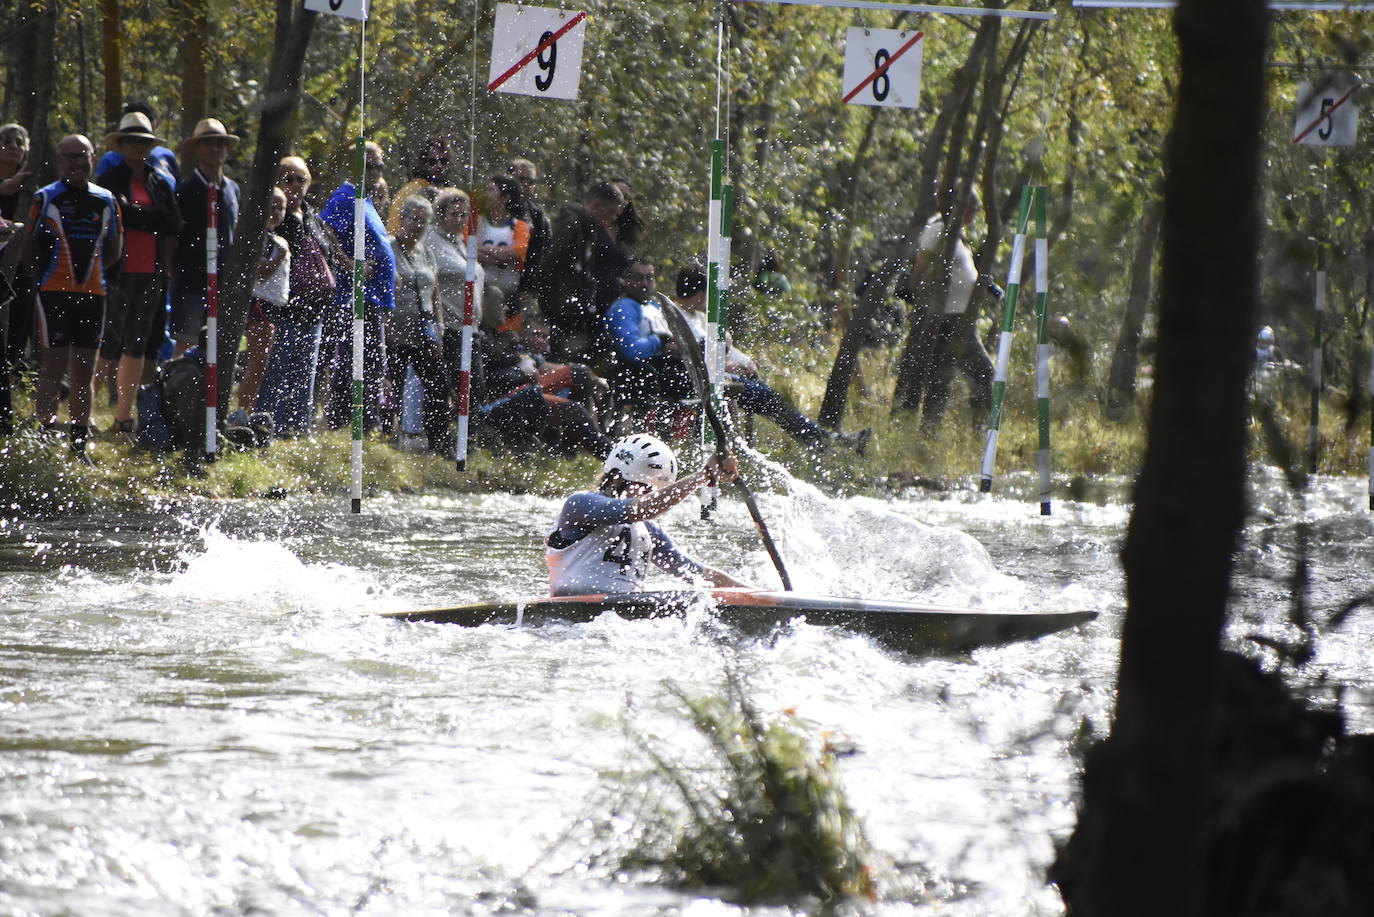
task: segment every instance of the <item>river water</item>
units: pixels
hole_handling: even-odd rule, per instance
[[[0,782],[0,915],[390,914],[768,914],[783,908],[741,908],[708,894],[686,894],[599,866],[593,850],[627,785],[652,779],[643,743],[669,749],[689,769],[705,754],[673,693],[720,695],[729,672],[740,674],[752,703],[767,717],[790,715],[811,735],[849,749],[838,770],[874,847],[890,860],[885,899],[861,911],[966,915],[1053,915],[1062,909],[1042,876],[1055,842],[1072,828],[1079,730],[1107,725],[1124,603],[1118,553],[1129,511],[1118,499],[1058,503],[1049,519],[1012,479],[990,498],[969,491],[836,501],[806,490],[761,499],[799,589],[985,606],[1094,609],[1100,619],[1074,631],[956,659],[913,659],[846,632],[797,623],[767,639],[725,639],[709,620],[629,622],[607,617],[590,624],[516,629],[393,623],[368,613],[539,593],[543,586],[540,541],[557,510],[556,500],[510,495],[374,498],[356,518],[342,499],[317,497],[179,505],[144,515],[5,523],[0,529]],[[1277,474],[1257,470],[1230,641],[1255,633],[1292,638],[1286,618],[1297,522],[1310,523],[1313,606],[1328,610],[1366,587],[1374,534],[1362,481],[1322,478],[1304,502],[1287,495]],[[712,524],[684,505],[666,520],[681,544],[707,561],[769,584],[772,572],[742,508],[727,504]],[[1349,687],[1340,700],[1356,729],[1374,730],[1370,620],[1358,616],[1320,640],[1312,668]]]

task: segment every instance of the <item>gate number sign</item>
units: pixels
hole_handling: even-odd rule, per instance
[[[550,8],[524,6],[502,3],[497,5],[490,66],[488,90],[561,99],[577,99],[586,22],[586,13]]]
[[[1310,83],[1301,83],[1298,87],[1298,100],[1293,141],[1298,144],[1328,146],[1352,146],[1356,143],[1357,111],[1352,98],[1360,86],[1326,85],[1316,86]]]
[[[845,60],[843,75],[843,102],[852,104],[887,107],[916,108],[919,104],[921,71],[923,52],[923,33],[919,32],[852,27],[847,30]]]
[[[305,0],[304,9],[316,12],[335,15],[356,20],[366,20],[368,16],[368,0]]]

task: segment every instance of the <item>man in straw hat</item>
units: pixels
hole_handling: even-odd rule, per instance
[[[125,113],[116,130],[106,135],[107,146],[120,154],[120,162],[103,173],[96,181],[114,194],[120,204],[126,235],[119,275],[107,303],[106,322],[96,373],[98,379],[115,367],[116,404],[114,430],[117,435],[133,435],[132,409],[146,360],[155,359],[164,337],[166,285],[172,247],[181,229],[181,217],[174,187],[164,174],[153,167],[149,152],[163,141],[155,135],[150,119],[140,112]]]
[[[183,223],[174,260],[171,329],[178,356],[199,340],[206,319],[207,281],[205,240],[208,223],[208,192],[211,187],[218,189],[217,232],[219,265],[227,265],[233,249],[240,197],[239,186],[223,172],[230,151],[241,138],[228,132],[222,122],[214,118],[205,118],[198,122],[191,136],[181,142],[182,163],[192,169],[176,188],[176,196]]]
[[[123,233],[118,205],[112,193],[89,182],[94,163],[94,147],[84,135],[69,135],[57,144],[59,180],[35,193],[19,257],[32,266],[32,275],[40,279],[36,320],[43,360],[35,400],[35,412],[45,428],[55,428],[59,394],[64,371],[70,378],[69,402],[71,451],[88,462],[86,452],[92,396],[92,368],[100,341],[105,307],[104,268],[120,258]]]

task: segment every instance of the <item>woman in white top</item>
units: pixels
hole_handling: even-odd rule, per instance
[[[523,192],[518,183],[506,175],[492,176],[486,190],[485,213],[479,220],[477,229],[478,261],[487,268],[486,283],[488,287],[500,290],[504,300],[504,313],[506,317],[518,314],[519,310],[516,294],[528,249],[531,232],[529,222],[517,216],[524,213]],[[494,317],[490,321],[499,321]]]
[[[446,188],[439,193],[434,204],[435,218],[421,241],[433,256],[437,270],[437,284],[445,318],[442,344],[444,365],[454,389],[458,386],[467,270],[467,229],[471,205],[468,195],[459,188]],[[475,329],[472,364],[475,379],[481,379],[481,343],[484,319],[490,311],[500,318],[500,298],[491,303],[495,308],[484,311],[485,269],[480,262],[476,264],[473,288],[473,322]]]
[[[275,232],[286,216],[287,200],[281,189],[273,187],[266,219],[262,256],[257,269],[250,314],[245,331],[248,343],[246,367],[239,386],[238,399],[239,409],[228,420],[231,425],[246,424],[256,407],[258,395],[265,373],[274,332],[270,313],[273,308],[285,306],[289,299],[290,252],[286,240]]]

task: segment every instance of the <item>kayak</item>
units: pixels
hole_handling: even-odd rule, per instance
[[[531,598],[526,600],[487,602],[447,608],[386,612],[380,616],[403,621],[457,624],[465,626],[500,625],[534,625],[550,622],[587,623],[608,612],[626,619],[650,619],[685,616],[688,611],[711,601],[715,620],[748,634],[764,634],[795,619],[815,625],[832,626],[867,635],[890,647],[916,655],[962,653],[980,647],[1033,639],[1094,620],[1096,611],[1027,611],[948,607],[776,591],[724,588],[707,591],[655,591],[621,594]]]

